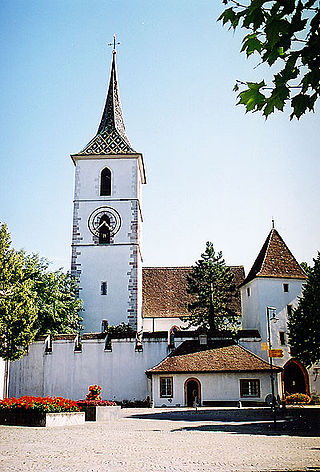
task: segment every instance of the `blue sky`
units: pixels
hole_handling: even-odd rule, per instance
[[[310,262],[320,248],[319,109],[297,121],[289,121],[287,113],[278,113],[267,120],[256,114],[245,114],[243,108],[235,106],[236,97],[232,90],[235,80],[260,80],[270,72],[262,67],[255,68],[258,58],[247,59],[240,52],[242,34],[229,31],[216,21],[223,8],[222,2],[209,0],[123,0],[87,1],[75,0],[21,1],[1,1],[1,100],[0,221],[8,223],[15,248],[38,253],[53,262],[53,266],[69,269],[74,169],[69,155],[78,151],[95,135],[104,104],[111,59],[111,48],[107,46],[115,32],[120,43],[117,56],[120,91],[127,133],[133,147],[144,155],[148,183],[144,189],[144,265],[162,266],[189,265],[199,258],[207,240],[211,240],[217,250],[222,250],[228,264],[250,267],[270,229],[272,216],[277,228],[298,260]]]

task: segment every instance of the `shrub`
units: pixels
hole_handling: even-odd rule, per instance
[[[311,400],[311,398],[309,395],[300,393],[295,393],[285,397],[285,403],[288,404],[309,404]]]
[[[19,398],[12,397],[0,400],[0,410],[28,410],[41,411],[50,413],[63,412],[69,412],[80,411],[78,406],[76,402],[71,400],[60,397],[41,397],[27,396],[23,396]]]

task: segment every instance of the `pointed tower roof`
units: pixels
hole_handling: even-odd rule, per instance
[[[276,229],[273,227],[270,232],[265,241],[252,267],[244,281],[241,285],[242,286],[257,277],[273,277],[288,278],[305,279],[307,278],[305,273],[293,255]]]
[[[110,77],[108,90],[104,109],[99,127],[96,135],[83,149],[78,155],[99,154],[135,154],[126,135],[117,80],[116,55],[116,51],[114,47],[112,55],[112,60]]]

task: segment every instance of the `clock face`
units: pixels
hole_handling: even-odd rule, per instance
[[[108,207],[100,207],[93,211],[89,217],[88,221],[88,225],[89,229],[93,235],[99,237],[99,233],[102,226],[106,226],[110,231],[110,235],[115,235],[119,230],[121,226],[121,219],[119,213],[115,209]]]

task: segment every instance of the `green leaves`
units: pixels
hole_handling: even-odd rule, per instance
[[[254,110],[260,110],[265,103],[265,96],[261,93],[260,89],[265,86],[265,82],[263,81],[259,83],[255,83],[249,82],[247,84],[249,88],[239,93],[239,100],[238,104],[244,104],[246,107],[246,112]]]
[[[224,0],[223,3],[229,7],[220,15],[219,20],[224,24],[228,24],[235,29],[239,27],[250,32],[243,37],[241,52],[245,52],[247,57],[255,53],[261,56],[259,66],[264,63],[271,67],[277,63],[277,70],[271,84],[261,86],[253,81],[237,82],[249,86],[241,91],[238,84],[233,88],[237,93],[240,89],[238,104],[245,105],[246,111],[261,111],[266,118],[276,110],[283,111],[286,103],[291,104],[292,110],[290,118],[299,118],[308,111],[312,111],[320,93],[320,10],[319,3],[313,0],[304,2],[300,0],[248,0],[246,5],[232,0]]]
[[[250,34],[246,36],[243,40],[243,45],[241,51],[241,52],[246,51],[246,53],[247,57],[248,57],[256,51],[259,53],[261,53],[263,46],[263,42],[259,40],[256,33],[252,34]]]

